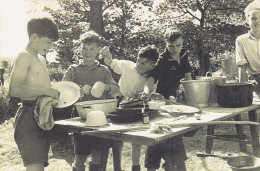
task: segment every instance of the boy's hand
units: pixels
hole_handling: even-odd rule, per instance
[[[91,86],[90,86],[86,84],[86,86],[85,84],[82,88],[81,86],[80,92],[81,90],[81,94],[85,94],[86,95],[90,94]]]
[[[140,99],[140,100],[144,101],[148,101],[150,97],[148,96],[150,95],[144,92],[142,92],[138,94],[138,96]]]
[[[112,61],[112,54],[110,52],[109,48],[106,46],[104,47],[100,50],[100,56],[101,54],[102,58],[105,58],[104,61],[106,65],[109,65]]]
[[[109,92],[111,89],[110,85],[106,84],[105,85],[105,91]]]
[[[58,100],[60,95],[60,93],[57,89],[53,88],[49,88],[48,95],[48,96],[53,97],[53,98]]]

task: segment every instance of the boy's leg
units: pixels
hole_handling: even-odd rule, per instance
[[[36,163],[38,164],[27,165],[26,167],[26,171],[44,171],[44,163]]]
[[[163,146],[164,148],[164,157],[163,157],[165,160],[165,170],[168,171],[186,171],[185,160],[187,159],[186,154],[185,148],[182,140],[182,136],[177,136],[173,138],[166,141]]]
[[[91,144],[92,142],[90,137],[88,136],[83,136],[79,134],[73,134],[73,138],[74,150],[75,156],[74,161],[72,165],[74,170],[85,170],[85,163],[88,156],[89,155],[91,154]]]
[[[139,166],[140,158],[141,146],[140,144],[136,144],[132,143],[132,171],[140,171],[140,164]]]
[[[164,144],[158,144],[156,145],[148,146],[146,151],[145,160],[145,167],[146,167],[148,171],[156,171],[154,170],[159,169],[161,160],[163,153],[163,147],[162,145]]]
[[[156,171],[156,169],[147,169],[147,171]]]

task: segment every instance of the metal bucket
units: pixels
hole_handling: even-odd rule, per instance
[[[238,67],[237,67],[235,58],[231,58],[227,59],[221,59],[221,65],[223,69],[225,76],[226,74],[227,80],[231,80],[236,78],[237,76],[238,78]]]
[[[230,167],[231,167],[232,171],[259,171],[260,169],[260,158],[251,156],[239,156],[228,160],[227,163]]]
[[[204,80],[206,79],[211,81],[210,84],[209,102],[210,104],[213,103],[217,103],[217,85],[225,83],[226,77],[222,76],[209,77],[207,76],[199,76],[198,75],[197,80]]]
[[[208,107],[209,105],[209,97],[210,87],[211,81],[208,79],[204,79],[200,80],[193,80],[185,81],[181,80],[181,84],[183,85],[186,102],[187,105],[195,107],[200,107],[198,108],[204,107]]]

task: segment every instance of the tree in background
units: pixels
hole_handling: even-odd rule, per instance
[[[199,69],[199,74],[204,75],[210,68],[210,59],[218,57],[227,51],[234,51],[235,41],[236,37],[247,30],[245,23],[243,10],[249,2],[244,0],[239,1],[233,0],[167,0],[156,7],[153,0],[103,0],[101,12],[99,5],[98,16],[102,12],[103,19],[101,32],[115,57],[123,59],[131,59],[136,57],[139,48],[149,44],[154,44],[159,47],[162,52],[164,46],[162,40],[164,31],[168,27],[177,26],[181,28],[186,36],[185,46],[191,55],[192,64],[194,68]],[[51,14],[58,25],[61,36],[55,47],[58,54],[58,59],[65,68],[75,59],[79,57],[78,45],[79,45],[78,39],[80,34],[91,28],[90,5],[91,1],[77,0],[59,0],[60,10],[53,10],[47,7],[43,9]]]
[[[156,14],[162,16],[161,18],[168,19],[172,24],[180,26],[186,36],[186,44],[187,48],[192,55],[192,60],[198,60],[199,64],[199,74],[204,75],[210,68],[210,58],[218,56],[218,54],[224,53],[226,51],[234,51],[235,41],[236,37],[242,33],[246,32],[245,20],[243,11],[250,1],[246,0],[237,1],[235,0],[167,0],[167,3],[161,4],[157,9]],[[179,16],[172,18],[171,12],[179,12]]]

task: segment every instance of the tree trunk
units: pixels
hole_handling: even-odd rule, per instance
[[[103,1],[101,0],[92,0],[89,2],[90,6],[90,13],[89,18],[90,24],[90,28],[96,32],[101,35],[103,34],[103,18],[102,7]]]

